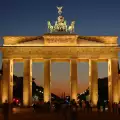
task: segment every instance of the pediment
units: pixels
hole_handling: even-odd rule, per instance
[[[77,43],[79,46],[88,45],[86,46],[91,45],[105,45],[105,43],[93,41],[81,39],[79,39],[78,41],[77,39]],[[36,40],[32,40],[23,42],[21,42],[15,45],[34,45],[32,46],[37,45],[39,46],[40,45],[44,45],[44,39],[40,39]]]
[[[105,43],[94,41],[83,39],[79,39],[77,42],[78,45],[81,46],[89,46],[94,45],[92,46],[96,45],[95,46],[101,45],[105,45]]]
[[[44,44],[44,40],[42,36],[5,36],[4,38],[3,36],[4,42],[4,46],[20,46],[18,45],[23,46],[26,45],[24,46],[31,45],[43,45]]]
[[[111,45],[109,46],[114,45],[118,45],[117,42],[117,38],[119,37],[111,36],[86,36],[70,35],[45,35],[41,36],[6,36],[2,39],[4,39],[4,46],[98,46]]]
[[[32,40],[24,42],[21,42],[15,45],[37,45],[35,46],[39,45],[43,45],[44,44],[44,40],[40,39],[36,39],[38,40]]]

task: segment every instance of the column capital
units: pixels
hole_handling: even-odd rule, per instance
[[[43,61],[51,61],[53,59],[48,58],[44,58]]]
[[[89,61],[96,61],[96,62],[100,59],[96,59],[90,58]]]
[[[72,58],[71,60],[70,58],[70,63],[74,62],[75,63],[79,62],[78,61],[77,59]]]
[[[14,60],[13,58],[8,58],[10,59],[4,58],[3,57],[2,61]]]
[[[108,61],[110,60],[111,61],[118,61],[118,58],[109,58]]]
[[[50,57],[45,57],[42,59],[53,59]]]
[[[72,60],[76,59],[77,60],[79,58],[75,57],[71,57],[70,60]]]
[[[25,58],[22,60],[34,60],[31,58]]]

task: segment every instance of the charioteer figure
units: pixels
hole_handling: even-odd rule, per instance
[[[73,33],[74,31],[74,29],[75,21],[72,21],[70,26],[67,26],[67,22],[61,14],[62,14],[62,8],[64,7],[57,7],[59,16],[58,17],[56,22],[55,20],[55,24],[56,25],[52,26],[50,21],[48,21],[48,29],[50,33],[57,33],[55,32],[59,33],[57,32],[61,33],[59,32],[69,33]]]

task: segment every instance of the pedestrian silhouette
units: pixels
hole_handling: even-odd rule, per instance
[[[9,120],[9,104],[7,100],[5,100],[5,103],[3,105],[3,114],[4,120]]]
[[[71,120],[77,120],[77,106],[75,102],[73,104],[72,102],[71,109]]]
[[[108,112],[111,112],[112,110],[112,106],[108,100],[107,107],[108,105]]]
[[[119,112],[118,111],[118,105],[119,104],[115,103],[115,113]]]
[[[80,99],[79,104],[81,110],[82,108],[82,101]]]
[[[114,112],[115,114],[116,106],[115,101],[112,105],[113,114]]]
[[[85,101],[82,101],[82,111],[85,112],[86,105]]]
[[[68,106],[65,101],[62,105],[62,108],[63,120],[67,120],[67,116]]]
[[[86,106],[88,114],[89,113],[90,105],[89,101],[86,101]]]
[[[33,107],[33,112],[36,112],[36,104],[34,102]]]
[[[92,112],[92,109],[93,105],[91,101],[91,99],[89,103],[90,105],[90,112]]]
[[[97,106],[97,111],[100,112],[100,101],[98,99]]]
[[[105,112],[105,109],[106,105],[104,101],[103,102],[103,106],[102,104],[103,108],[103,112]]]
[[[118,107],[118,112],[120,115],[120,102],[119,100]]]

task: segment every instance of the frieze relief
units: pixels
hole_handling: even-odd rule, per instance
[[[19,58],[23,57],[26,58],[24,57],[38,58],[42,57],[42,58],[46,57],[53,58],[51,57],[56,58],[60,57],[58,58],[80,57],[89,58],[93,57],[97,58],[106,57],[104,58],[108,57],[106,58],[113,57],[117,57],[118,53],[117,55],[117,50],[113,48],[107,47],[106,48],[100,47],[102,48],[98,47],[6,47],[8,48],[3,48],[3,57],[6,58],[6,57],[11,58]]]
[[[70,45],[73,46],[77,45],[77,38],[78,36],[77,35],[71,36],[64,35],[62,36],[56,35],[58,36],[54,35],[52,36],[46,35],[42,37],[44,37],[44,42],[46,46],[50,46],[54,45],[58,46],[60,45],[63,46],[61,45],[65,46],[63,45],[68,46]]]
[[[46,39],[46,42],[49,43],[55,43],[53,44],[57,43],[55,44],[64,43],[74,43],[74,39],[69,38],[67,39],[59,39],[53,38],[55,39]]]

